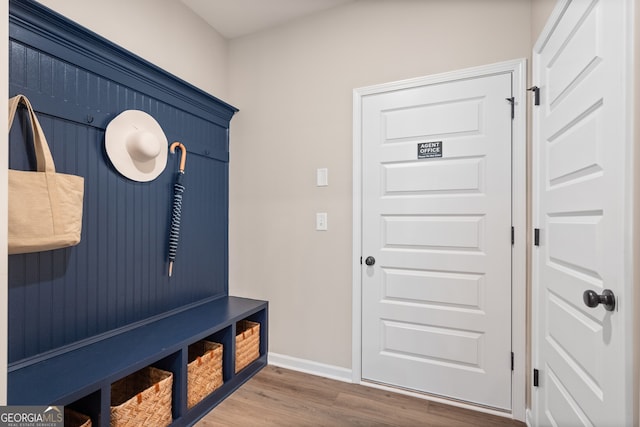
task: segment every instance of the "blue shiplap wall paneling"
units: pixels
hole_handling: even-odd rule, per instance
[[[161,84],[150,78],[140,79],[122,68],[135,64],[143,68],[149,65],[134,57],[115,65],[96,60],[97,54],[78,55],[77,49],[43,50],[52,46],[41,33],[25,31],[22,25],[26,15],[19,9],[29,2],[10,1],[10,94],[24,93],[30,98],[46,134],[58,171],[84,176],[85,192],[82,240],[77,247],[9,257],[9,361],[14,365],[37,359],[38,355],[63,348],[81,340],[90,339],[176,309],[228,294],[227,262],[228,184],[228,121],[236,110],[186,85],[185,90],[194,94],[181,94],[171,87],[175,80],[152,68]],[[179,140],[188,147],[180,243],[173,278],[167,278],[167,245],[173,187],[180,155],[168,155],[167,169],[151,183],[133,182],[121,176],[109,162],[104,149],[104,129],[110,120],[126,109],[138,109],[148,112],[160,123],[170,143]],[[10,169],[34,169],[33,153],[25,148],[26,116],[20,111],[10,133]],[[103,41],[106,56],[119,50]]]

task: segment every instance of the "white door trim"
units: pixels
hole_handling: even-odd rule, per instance
[[[361,280],[362,202],[362,128],[362,98],[374,94],[448,81],[465,79],[494,74],[511,73],[513,81],[513,95],[515,99],[515,116],[513,121],[512,174],[512,221],[515,231],[515,236],[512,254],[512,346],[514,354],[514,368],[512,380],[512,418],[525,421],[525,389],[526,317],[526,205],[527,200],[526,175],[527,165],[526,158],[526,59],[519,59],[428,76],[354,89],[353,94],[353,247],[352,290],[352,378],[354,383],[364,383],[362,379],[361,364],[362,348],[361,343],[362,297]],[[485,411],[481,406],[472,408]]]

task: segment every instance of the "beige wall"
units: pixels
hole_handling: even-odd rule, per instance
[[[270,351],[276,353],[344,368],[351,368],[352,280],[352,210],[352,89],[364,86],[530,56],[530,0],[441,0],[423,1],[401,0],[361,1],[251,36],[231,41],[229,49],[229,101],[241,110],[233,120],[231,131],[230,289],[232,294],[270,300]],[[315,187],[315,172],[320,166],[329,168],[329,187]],[[329,231],[315,231],[315,212],[328,212]]]
[[[174,0],[39,0],[39,2],[85,27],[119,45],[178,77],[223,100],[227,98],[227,41],[182,3]]]
[[[532,47],[536,42],[546,23],[558,0],[531,0],[531,35]]]

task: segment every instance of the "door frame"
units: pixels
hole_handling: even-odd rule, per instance
[[[431,400],[503,416],[508,415],[517,420],[525,421],[526,341],[527,336],[526,321],[526,280],[527,258],[526,250],[527,228],[527,161],[526,128],[526,58],[503,62],[427,76],[353,89],[353,225],[352,304],[352,379],[353,383],[385,388],[362,379],[362,336],[361,332],[362,320],[362,270],[361,266],[362,246],[362,103],[364,98],[370,95],[445,82],[498,74],[511,73],[514,102],[514,118],[512,122],[512,224],[514,228],[514,243],[512,249],[512,303],[511,308],[512,328],[512,349],[514,353],[514,368],[512,374],[512,409],[510,414],[504,412],[425,394],[404,391],[400,389],[387,388],[397,392],[402,392]]]

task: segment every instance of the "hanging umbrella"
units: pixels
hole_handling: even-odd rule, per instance
[[[170,147],[170,152],[174,153],[177,146],[181,151],[181,157],[178,174],[174,185],[174,189],[170,230],[169,239],[169,265],[168,276],[172,277],[173,264],[176,258],[179,236],[181,216],[182,198],[185,188],[182,182],[186,160],[187,151],[185,146],[179,142],[173,142]]]

